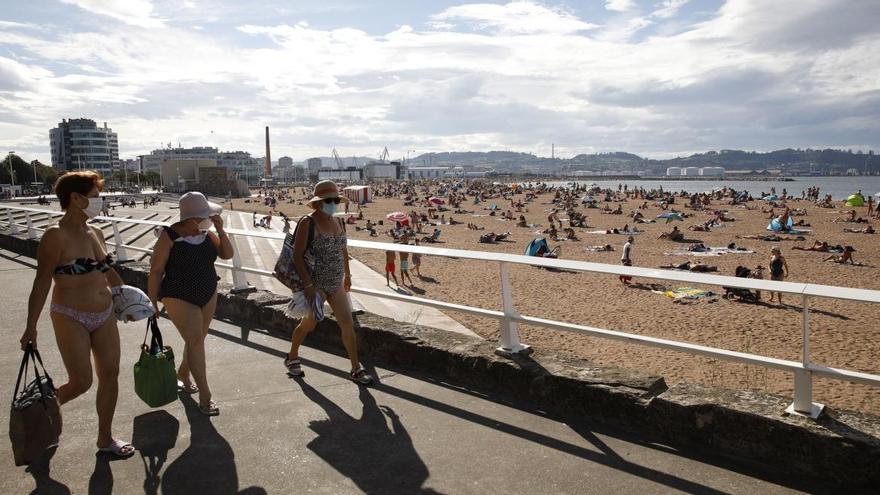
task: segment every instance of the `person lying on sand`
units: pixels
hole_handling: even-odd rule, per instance
[[[749,239],[767,241],[771,242],[790,241],[804,241],[807,239],[803,236],[789,237],[781,237],[777,235],[773,234],[763,234],[759,235],[739,235],[735,238],[745,239]]]
[[[701,263],[693,263],[690,261],[685,261],[687,262],[676,264],[671,264],[661,265],[660,268],[669,269],[688,271],[695,272],[718,272],[718,267],[714,265],[709,265]]]
[[[610,252],[614,251],[614,248],[609,244],[607,244],[603,246],[599,245],[589,246],[585,248],[586,251],[593,252]]]
[[[874,228],[870,225],[869,225],[862,229],[857,229],[845,228],[844,227],[843,232],[851,233],[855,233],[874,234],[875,232]]]
[[[816,240],[811,247],[793,246],[792,250],[812,251],[819,252],[829,252],[831,249],[829,245],[826,241],[822,241]]]
[[[834,254],[822,260],[824,261],[831,261],[837,263],[844,264],[849,263],[852,265],[861,265],[861,263],[855,263],[852,257],[852,253],[856,250],[851,246],[845,246],[843,254],[839,255]]]

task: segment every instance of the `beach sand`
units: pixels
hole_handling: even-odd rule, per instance
[[[614,276],[583,273],[556,273],[529,266],[510,266],[514,304],[519,314],[799,361],[802,345],[802,313],[800,297],[784,296],[785,307],[774,304],[746,304],[722,299],[683,304],[644,288],[626,287]],[[687,227],[710,219],[707,213],[694,212],[677,203],[676,209],[695,215],[680,222],[637,225],[644,233],[634,236],[633,265],[654,268],[667,263],[680,263],[689,259],[719,266],[719,274],[732,275],[737,265],[768,267],[771,246],[780,246],[790,269],[789,281],[880,290],[880,257],[875,246],[879,235],[842,233],[843,228],[862,228],[865,224],[833,223],[843,209],[840,201],[835,209],[818,208],[807,201],[788,201],[789,207],[807,209],[805,219],[813,229],[804,242],[736,239],[736,235],[767,234],[768,214],[761,213],[762,201],[750,202],[751,212],[716,200],[712,208],[725,209],[736,220],[710,232],[688,232]],[[680,380],[733,389],[753,389],[792,397],[793,377],[786,373],[572,333],[520,326],[520,339],[538,352],[564,352],[596,363],[620,366],[662,375],[670,386]],[[880,325],[880,305],[811,298],[812,361],[818,364],[880,374]],[[500,198],[480,205],[461,204],[464,210],[475,210],[475,215],[452,215],[461,225],[443,225],[440,247],[520,254],[538,230],[546,228],[552,194],[542,194],[522,213],[530,224],[539,224],[541,228],[517,228],[514,221],[501,221],[482,208],[494,201],[504,212],[510,203]],[[425,256],[422,263],[423,280],[414,277],[413,295],[496,310],[501,309],[499,266],[494,263]],[[624,215],[602,214],[600,209],[578,208],[588,216],[589,228],[575,228],[580,241],[550,242],[551,247],[562,244],[562,258],[619,265],[620,251],[627,236],[588,234],[594,230],[635,225],[627,214],[643,203],[642,199],[623,202]],[[838,408],[880,414],[880,389],[839,381],[814,379],[814,400]],[[731,241],[756,253],[706,257],[669,256],[663,253],[685,248],[688,244],[656,239],[675,225],[689,238],[698,239],[708,246],[727,246]],[[870,266],[847,266],[821,261],[825,253],[791,250],[794,245],[808,246],[816,239],[855,247],[854,259]],[[392,211],[412,211],[398,198],[379,198],[363,207],[364,218],[376,222]],[[450,316],[489,340],[498,340],[498,321],[451,312]],[[376,250],[352,249],[350,254],[384,275],[384,252]],[[376,238],[348,227],[349,238],[389,242],[387,220]],[[491,231],[498,233],[511,232],[508,243],[478,244],[479,235]],[[268,213],[269,209],[253,200],[236,199],[233,209]],[[307,207],[282,201],[276,209],[295,218],[307,212]],[[586,246],[612,244],[614,252],[587,252]],[[652,206],[642,212],[649,220],[664,211]],[[465,225],[470,222],[487,230],[474,232]],[[708,286],[701,288],[723,293],[721,288]],[[866,207],[859,207],[857,215],[866,216]],[[687,284],[666,283],[673,288]]]

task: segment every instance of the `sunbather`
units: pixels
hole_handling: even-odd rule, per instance
[[[846,246],[843,253],[840,255],[834,254],[822,260],[825,261],[832,261],[836,263],[844,264],[849,263],[853,265],[858,264],[852,259],[852,254],[856,250],[851,246]]]
[[[858,229],[844,228],[843,231],[849,233],[856,233],[873,234],[876,232],[875,231],[871,225],[867,225],[866,227],[862,229]]]

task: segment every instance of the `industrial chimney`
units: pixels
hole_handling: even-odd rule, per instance
[[[266,148],[265,153],[265,168],[264,177],[268,178],[272,177],[271,161],[270,148],[269,131],[269,127],[267,125],[265,128],[265,144]]]

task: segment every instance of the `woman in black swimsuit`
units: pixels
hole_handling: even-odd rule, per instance
[[[219,215],[223,208],[208,201],[201,193],[191,192],[179,197],[180,220],[169,227],[164,227],[154,248],[148,285],[148,294],[158,314],[157,300],[161,300],[169,315],[185,342],[185,348],[178,371],[179,387],[187,393],[199,393],[199,408],[202,413],[208,415],[219,415],[219,409],[212,399],[206,376],[206,363],[204,343],[216,306],[218,277],[214,265],[218,257],[225,260],[232,258],[234,252]],[[208,231],[213,224],[218,234]]]
[[[133,455],[135,449],[129,442],[114,439],[111,433],[118,393],[118,376],[120,356],[120,344],[116,320],[113,316],[111,287],[122,285],[122,280],[112,267],[112,260],[107,253],[102,230],[88,225],[86,221],[100,213],[102,201],[99,195],[104,182],[95,171],[67,172],[55,182],[55,192],[65,213],[58,224],[47,228],[38,246],[36,275],[29,299],[27,323],[21,342],[23,350],[29,343],[37,348],[37,322],[54,280],[50,310],[56,341],[68,375],[68,382],[57,389],[57,399],[62,405],[88,391],[93,382],[92,355],[98,380],[96,403],[98,419],[97,449],[122,457]]]
[[[788,276],[789,272],[786,260],[781,254],[781,250],[777,247],[771,248],[771,259],[769,263],[770,275],[770,279],[776,281],[782,281]],[[774,302],[774,294],[781,305],[781,293],[777,292],[770,292],[770,302]]]

